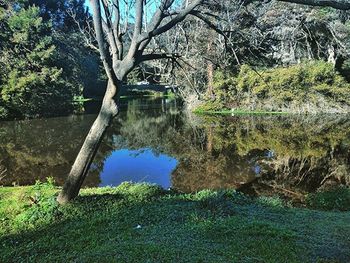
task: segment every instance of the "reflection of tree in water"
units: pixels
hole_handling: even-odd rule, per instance
[[[165,105],[164,99],[135,99],[127,102],[126,111],[122,111],[107,131],[105,136],[99,148],[87,178],[101,174],[103,170],[105,162],[115,150],[126,149],[137,150],[142,148],[151,147],[153,151],[156,155],[160,153],[166,143],[164,140],[163,134],[168,134],[175,131],[177,126],[177,120],[180,117],[179,112],[176,108],[176,103],[172,102]],[[119,174],[117,170],[115,174]]]
[[[169,115],[150,114],[134,111],[126,120],[126,125],[121,128],[120,132],[125,144],[129,147],[134,148],[152,147],[178,159],[179,163],[172,176],[173,186],[183,191],[194,191],[206,188],[238,188],[248,185],[257,192],[265,190],[278,189],[286,193],[313,191],[331,184],[349,184],[349,136],[350,120],[325,116],[301,118],[297,117],[213,117],[200,119],[196,125],[188,121],[187,117],[181,114]]]
[[[11,185],[14,183],[21,185],[33,184],[37,180],[43,181],[48,177],[54,177],[58,184],[62,185],[69,171],[86,134],[95,118],[95,115],[86,115],[82,116],[75,116],[21,121],[1,122],[0,133],[0,185]],[[84,182],[84,186],[97,186],[100,182],[100,172],[102,171],[105,159],[111,154],[113,150],[121,145],[117,143],[119,136],[119,126],[117,123],[113,128],[109,130],[106,137],[99,150],[98,156],[93,164],[89,175]],[[129,112],[136,111],[140,102],[131,101]],[[153,110],[153,114],[156,115],[157,110]],[[120,115],[125,117],[125,112]],[[134,122],[132,118],[129,121]]]
[[[210,127],[210,125],[199,125],[189,121],[189,118],[180,112],[174,112],[171,114],[159,114],[159,112],[145,111],[128,111],[128,115],[123,117],[124,123],[120,130],[120,148],[126,148],[137,149],[149,147],[155,150],[171,156],[177,159],[179,164],[172,176],[172,186],[186,192],[194,191],[206,188],[235,188],[246,182],[254,179],[255,175],[250,162],[252,156],[248,155],[243,157],[237,154],[233,145],[226,149],[216,149],[213,144],[214,138],[209,138],[210,131],[215,136],[215,127]]]
[[[254,184],[250,184],[258,194],[263,190],[266,194],[272,190],[288,194],[314,191],[320,188],[335,184],[345,184],[350,185],[350,152],[349,148],[350,136],[350,120],[345,118],[335,118],[331,116],[316,116],[304,118],[294,117],[263,117],[231,118],[230,122],[224,119],[214,120],[209,120],[210,123],[216,122],[215,139],[214,145],[223,150],[236,145],[237,153],[241,156],[247,156],[255,152],[265,153],[261,155],[257,154],[251,160],[256,165],[258,176]]]
[[[122,112],[105,136],[85,183],[86,186],[97,186],[100,182],[100,174],[108,157],[117,149],[138,149],[151,148],[155,154],[163,153],[178,159],[178,165],[172,176],[172,183],[175,188],[187,192],[208,188],[214,189],[227,188],[245,188],[258,193],[269,193],[275,190],[284,193],[304,193],[334,184],[350,184],[350,119],[323,116],[302,118],[294,117],[199,117],[187,116],[173,107],[162,109],[140,109],[137,102],[130,101],[127,111]],[[13,181],[22,184],[32,184],[37,179],[43,180],[49,176],[53,176],[59,184],[62,184],[70,168],[85,135],[95,116],[82,116],[13,122],[3,122],[0,128],[0,150],[1,170],[6,169],[6,176],[2,179],[1,184],[10,185]]]

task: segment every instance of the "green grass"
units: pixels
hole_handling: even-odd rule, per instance
[[[30,187],[0,188],[0,262],[350,262],[350,212],[344,212],[311,210],[286,206],[283,201],[272,198],[253,199],[232,191],[217,192],[205,190],[195,194],[179,194],[146,184],[134,184],[126,183],[116,188],[104,188],[84,189],[75,201],[65,206],[59,206],[54,200],[59,190],[50,183],[40,183]]]

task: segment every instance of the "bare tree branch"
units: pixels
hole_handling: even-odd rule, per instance
[[[146,54],[141,56],[138,61],[141,62],[149,61],[151,60],[164,59],[168,59],[175,60],[180,58],[182,56],[179,54],[175,54],[159,53],[155,53],[153,54]]]
[[[79,31],[83,37],[85,41],[85,45],[90,48],[94,50],[98,51],[98,47],[94,44],[95,38],[95,34],[94,29],[91,25],[90,21],[86,21],[86,25],[84,26],[82,26],[76,17],[76,13],[71,9],[69,9],[68,8],[67,13],[73,20],[77,26]]]
[[[149,37],[153,37],[161,34],[169,30],[179,23],[183,21],[189,13],[205,1],[202,0],[196,0],[178,13],[177,16],[172,19],[167,23],[164,25],[160,27],[159,27],[151,32],[150,33]]]
[[[93,19],[96,36],[96,40],[97,40],[101,58],[102,61],[107,75],[110,80],[114,82],[115,87],[118,80],[113,69],[109,60],[108,59],[106,49],[105,47],[106,45],[103,32],[102,23],[101,11],[100,2],[99,0],[90,0],[90,3],[92,7],[93,13]]]
[[[143,43],[142,43],[139,50],[142,52],[149,43],[152,38],[156,36],[166,32],[177,25],[177,24],[181,22],[189,15],[191,11],[198,7],[199,5],[203,4],[204,0],[196,0],[189,4],[185,7],[185,8],[178,12],[176,16],[172,18],[172,19],[162,26],[160,25],[163,19],[163,18],[167,16],[164,14],[165,10],[162,11],[162,15],[156,13],[155,15],[160,15],[159,20],[155,19],[155,23],[152,30],[141,35],[140,36],[139,42],[145,42]],[[169,4],[174,1],[171,1],[167,4]]]

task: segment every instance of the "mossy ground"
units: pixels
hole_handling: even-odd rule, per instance
[[[42,183],[29,187],[0,188],[0,243],[1,249],[0,262],[350,262],[350,212],[318,211],[287,206],[275,199],[267,198],[253,199],[232,191],[218,192],[204,191],[194,194],[178,194],[145,184],[132,184],[126,183],[116,188],[99,188],[82,190],[80,195],[73,203],[60,207],[54,200],[59,189],[48,183]]]

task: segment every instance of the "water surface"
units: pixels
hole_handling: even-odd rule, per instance
[[[280,194],[293,197],[336,185],[350,185],[350,119],[348,115],[291,116],[195,116],[184,112],[176,101],[162,100],[143,100],[138,99],[125,102],[124,109],[107,132],[83,186],[97,186],[118,185],[124,181],[156,183],[165,188],[171,187],[184,192],[191,192],[203,189],[238,189],[254,194]],[[85,115],[35,120],[0,122],[0,185],[28,185],[52,176],[59,186],[63,184],[76,155],[96,115],[88,114]],[[93,113],[93,106],[89,111]]]

